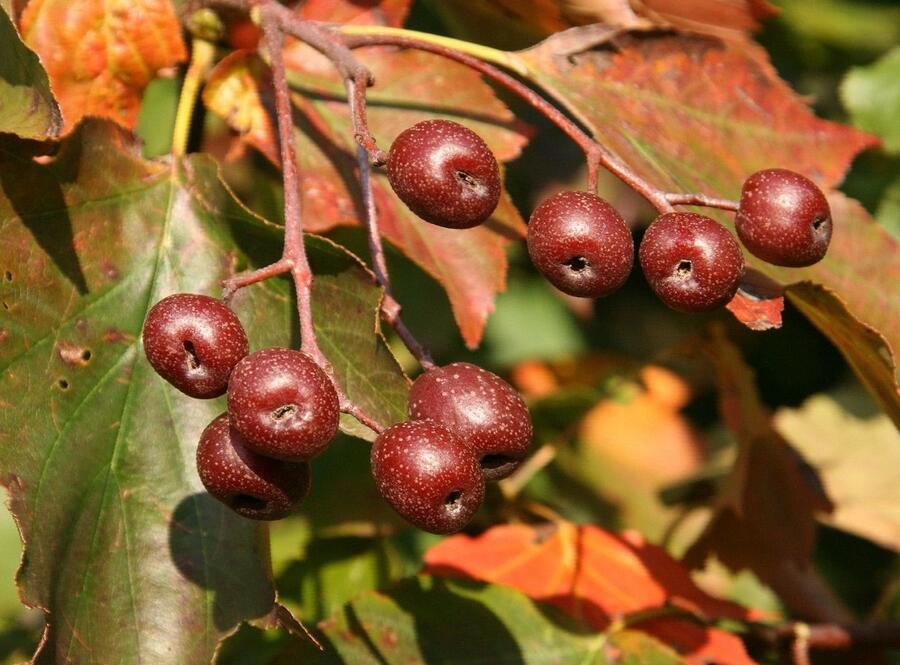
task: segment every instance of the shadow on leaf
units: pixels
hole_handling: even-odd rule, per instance
[[[265,565],[267,544],[260,525],[233,513],[206,492],[189,495],[178,504],[171,518],[169,530],[169,549],[174,564],[185,578],[195,585],[213,592],[210,609],[215,626],[220,630],[229,630],[249,617],[263,617],[269,613],[274,603],[274,590]],[[239,541],[253,539],[257,546],[251,548],[238,546]]]
[[[81,150],[81,142],[71,140],[67,145],[66,159],[46,165],[41,165],[21,155],[20,141],[14,146],[8,145],[12,138],[0,139],[0,189],[8,199],[15,213],[32,234],[36,242],[77,290],[80,295],[85,295],[89,289],[75,248],[73,227],[68,208],[60,183],[74,178],[74,174],[65,173],[66,165],[77,164],[79,160],[77,154],[70,153]]]

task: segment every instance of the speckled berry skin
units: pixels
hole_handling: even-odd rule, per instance
[[[480,506],[484,496],[484,483],[479,466],[471,450],[457,437],[446,428],[433,422],[411,421],[393,425],[379,435],[371,449],[372,472],[379,492],[402,517],[419,528],[437,534],[449,534],[460,530],[469,522]]]
[[[791,267],[802,267],[814,264],[825,256],[832,234],[832,220],[830,208],[825,196],[815,184],[804,176],[786,169],[768,169],[754,173],[744,183],[735,222],[737,233],[744,246],[755,256],[775,265]]]
[[[211,495],[242,516],[258,520],[278,520],[294,512],[307,496],[310,488],[310,468],[306,462],[292,463],[268,458],[252,452],[246,448],[240,435],[229,423],[228,414],[222,414],[210,423],[201,436],[196,455],[198,473],[204,486]]]
[[[187,395],[197,398],[213,398],[226,393],[229,377],[234,367],[248,352],[248,340],[239,319],[222,301],[203,295],[181,293],[166,297],[151,308],[144,323],[143,334],[144,349],[149,362],[159,375]]]
[[[527,245],[531,260],[544,277],[560,290],[569,295],[592,298],[606,296],[618,289],[626,280],[633,266],[634,248],[632,236],[623,219],[611,205],[600,197],[587,192],[565,191],[550,196],[537,206],[531,216],[528,228]]]
[[[262,455],[289,461],[305,461],[322,452],[336,435],[339,422],[339,401],[334,387],[326,373],[305,353],[286,348],[268,348],[250,354],[239,362],[232,373],[228,389],[228,409],[233,425],[240,433],[249,449]]]
[[[427,222],[447,228],[462,229],[474,227],[488,219],[498,204],[501,188],[499,170],[496,159],[486,144],[475,132],[455,122],[447,120],[426,120],[418,123],[400,133],[391,146],[386,166],[390,184],[399,198],[417,215]]]
[[[408,400],[408,410],[411,420],[429,420],[444,425],[472,449],[481,467],[485,480],[492,481],[501,479],[512,473],[527,453],[532,437],[532,424],[527,406],[513,387],[496,375],[470,363],[459,362],[428,371],[417,378],[411,388]]]
[[[711,310],[726,304],[734,296],[743,274],[744,262],[742,251],[731,233],[711,218],[696,214],[676,212],[661,215],[648,228],[642,240],[639,251],[640,265],[653,291],[667,306],[682,312],[699,312]]]

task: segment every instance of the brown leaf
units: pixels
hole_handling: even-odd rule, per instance
[[[85,115],[109,118],[129,129],[135,126],[143,90],[159,71],[185,59],[186,51],[181,36],[181,29],[169,0],[109,0],[103,3],[92,0],[31,0],[21,18],[22,32],[26,42],[40,55],[63,113],[64,131],[68,131]]]
[[[771,415],[762,405],[750,370],[742,359],[738,350],[717,326],[704,349],[712,366],[719,394],[719,407],[723,421],[738,441],[738,457],[718,496],[712,520],[684,558],[689,565],[700,566],[712,554],[734,571],[749,568],[778,592],[787,575],[808,570],[815,542],[815,522],[817,514],[832,511],[832,505],[814,473],[788,445],[772,425]]]
[[[818,471],[835,505],[835,512],[825,519],[830,524],[869,539],[895,551],[900,551],[900,486],[897,482],[900,465],[900,433],[885,415],[877,413],[859,415],[843,407],[840,400],[827,395],[819,395],[809,399],[798,409],[780,409],[775,415],[775,426],[804,456]]]
[[[456,36],[502,48],[520,48],[572,27],[601,23],[618,28],[670,26],[738,41],[746,41],[746,32],[760,28],[760,21],[776,14],[777,10],[765,0],[442,0],[437,9]]]
[[[448,538],[429,550],[425,557],[427,573],[469,577],[515,587],[533,599],[548,602],[599,630],[606,630],[612,620],[632,613],[677,606],[711,621],[722,618],[744,620],[755,616],[753,612],[736,604],[711,597],[696,586],[685,569],[662,549],[646,542],[634,531],[617,536],[592,525],[577,526],[568,522],[536,526],[508,525],[494,527],[477,537],[459,535]],[[657,637],[685,655],[690,663],[752,664],[739,638],[724,631],[675,618],[656,618],[637,623],[634,627]]]

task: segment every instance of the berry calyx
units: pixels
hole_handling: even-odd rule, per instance
[[[634,249],[632,237],[623,219],[609,203],[594,194],[576,191],[564,191],[548,197],[537,206],[531,216],[528,227],[527,246],[532,262],[548,281],[566,294],[583,297],[600,297],[608,295],[619,288],[626,280],[632,268]]]
[[[250,354],[239,362],[232,373],[228,388],[228,409],[233,427],[240,433],[249,449],[262,455],[284,460],[305,461],[322,452],[336,435],[339,422],[339,400],[333,384],[325,372],[307,354],[287,348],[268,348]]]
[[[453,121],[437,119],[419,122],[400,133],[391,146],[386,164],[389,181],[397,196],[417,215],[427,222],[448,228],[463,229],[477,226],[490,217],[499,202],[501,185],[497,161],[486,144],[475,132]]]
[[[528,409],[518,392],[499,376],[469,363],[459,362],[431,370],[417,377],[409,392],[408,411],[411,420],[430,420],[444,426],[463,441],[475,454],[485,480],[498,480],[511,474],[526,455],[532,436],[532,424]]]
[[[148,314],[143,327],[143,343],[147,359],[159,375],[185,394],[197,398],[213,398],[225,393],[230,375],[235,365],[248,353],[248,340],[239,319],[223,301],[204,295],[182,293],[169,296],[155,304]]]
[[[304,462],[294,463],[277,460],[256,454],[247,449],[239,433],[230,425],[228,415],[222,413],[208,425],[201,436],[196,455],[198,474],[204,486],[211,495],[242,516],[258,520],[274,520],[283,518],[295,511],[308,494],[310,486],[310,466]]]
[[[699,312],[711,310],[727,303],[734,296],[743,274],[744,263],[742,251],[731,233],[711,218],[693,213],[674,212],[662,215],[655,220],[646,231],[639,249],[640,265],[653,291],[668,306],[681,312]]]
[[[829,245],[832,233],[832,221],[830,207],[824,194],[812,181],[797,173],[784,169],[766,169],[752,174],[744,183],[735,222],[737,234],[747,249],[755,256],[775,265],[793,267],[811,266],[823,258]]]
[[[483,501],[484,485],[479,466],[471,450],[456,436],[443,426],[432,422],[412,421],[395,424],[378,436],[371,450],[371,467],[378,491],[399,514],[412,524],[431,533],[448,534],[462,529],[471,519]]]

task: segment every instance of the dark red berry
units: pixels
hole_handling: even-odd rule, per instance
[[[587,192],[565,191],[551,196],[539,204],[531,216],[528,228],[527,245],[532,262],[548,281],[566,294],[583,297],[600,297],[608,295],[619,288],[626,280],[632,268],[634,248],[631,234],[623,219],[611,205],[600,197]]]
[[[371,451],[372,472],[379,492],[400,515],[417,527],[436,534],[448,534],[460,530],[470,521],[482,502],[484,491],[484,484],[478,464],[471,450],[456,436],[438,423],[413,421],[394,424],[377,437]]]
[[[526,454],[532,437],[532,426],[529,412],[523,400],[514,388],[498,376],[472,364],[461,362],[430,370],[418,377],[411,387],[408,405],[410,418],[414,420],[430,420],[445,426],[473,450],[486,480],[498,480],[512,473]]]
[[[768,169],[754,173],[744,183],[735,222],[738,235],[742,242],[752,254],[770,263],[781,266],[800,267],[811,265],[823,258],[829,245],[832,233],[832,221],[830,207],[824,194],[812,181],[797,173],[784,169]]]
[[[262,455],[290,461],[308,460],[325,449],[337,433],[339,421],[339,402],[334,386],[325,372],[307,354],[287,348],[268,348],[250,354],[239,362],[232,373],[228,389],[228,408],[232,424],[241,434],[248,448]]]
[[[240,359],[248,353],[248,340],[239,319],[222,301],[208,296],[182,293],[169,296],[155,304],[148,313],[143,330],[143,343],[148,360],[158,374],[187,395],[197,398],[213,398],[225,393],[231,372]]]
[[[498,204],[501,188],[498,165],[494,156],[483,140],[473,131],[455,122],[447,120],[426,120],[418,123],[400,133],[391,146],[386,166],[390,184],[399,198],[417,215],[426,221],[440,226],[457,229],[470,228],[482,223],[492,214]]]
[[[732,234],[713,219],[698,214],[677,212],[661,215],[648,228],[640,245],[639,254],[640,265],[651,287],[660,299],[671,308],[684,312],[697,312],[711,310],[727,303],[734,296],[743,274],[743,254]]]
[[[304,462],[286,462],[259,455],[247,449],[239,433],[229,425],[228,414],[222,414],[210,423],[201,436],[196,455],[198,473],[203,484],[210,494],[242,516],[259,520],[273,520],[280,519],[295,511],[307,496],[310,486],[310,466]]]

